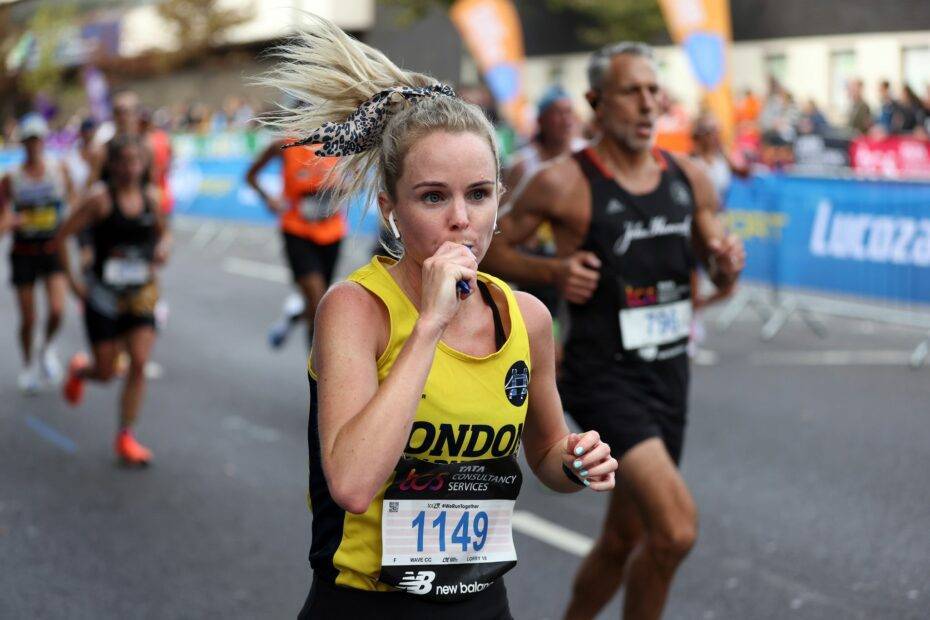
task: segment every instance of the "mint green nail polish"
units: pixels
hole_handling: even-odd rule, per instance
[[[588,470],[582,470],[579,475],[584,478],[585,477],[587,477],[589,473]]]
[[[574,461],[573,465],[575,469],[580,469],[582,466],[582,461],[579,459]]]
[[[588,487],[590,486],[590,482],[586,479],[582,481],[586,487]]]
[[[584,448],[581,446],[579,446],[575,448],[574,453],[576,456],[581,456],[584,452]]]

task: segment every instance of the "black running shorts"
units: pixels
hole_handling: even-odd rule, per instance
[[[57,253],[47,254],[26,255],[10,254],[11,272],[11,284],[16,287],[35,284],[36,280],[43,279],[50,275],[63,272]]]
[[[131,330],[141,327],[156,327],[154,311],[158,298],[158,288],[156,283],[152,282],[142,288],[118,295],[115,308],[108,310],[104,310],[95,306],[91,300],[84,303],[84,319],[88,340],[93,344],[118,338],[124,335]]]
[[[328,245],[319,245],[307,239],[287,233],[282,233],[284,242],[285,253],[295,281],[311,273],[319,273],[323,275],[327,284],[331,282],[336,263],[338,258],[341,240]]]
[[[405,592],[376,592],[338,586],[314,577],[309,594],[297,620],[338,620],[375,618],[383,620],[512,620],[503,579],[497,580],[485,590],[463,601],[448,603],[429,601]]]
[[[630,363],[616,362],[595,376],[576,381],[563,378],[559,386],[564,408],[584,431],[596,430],[611,447],[612,455],[619,460],[633,447],[646,440],[657,437],[661,439],[676,465],[680,463],[687,417],[687,401],[690,369],[687,355],[683,354],[667,360],[644,363]]]

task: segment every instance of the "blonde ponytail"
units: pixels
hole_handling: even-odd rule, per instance
[[[292,140],[309,136],[328,123],[345,123],[361,105],[388,89],[439,87],[439,81],[426,75],[402,70],[381,52],[354,39],[326,19],[308,13],[306,24],[294,39],[276,49],[274,54],[281,62],[259,82],[280,90],[299,105],[283,105],[266,123]],[[335,191],[334,205],[343,204],[348,197],[363,196],[366,205],[371,204],[379,191],[385,191],[393,198],[405,155],[414,141],[434,131],[443,130],[453,133],[473,132],[487,141],[498,164],[498,182],[500,177],[499,152],[494,129],[479,107],[452,96],[438,94],[407,100],[398,111],[392,112],[377,140],[366,150],[341,157],[335,173],[341,181]]]

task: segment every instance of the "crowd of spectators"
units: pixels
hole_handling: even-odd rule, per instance
[[[760,133],[763,140],[770,142],[791,142],[802,134],[844,134],[851,137],[862,135],[877,138],[893,135],[906,135],[924,139],[930,138],[930,84],[921,98],[908,84],[902,87],[896,98],[888,80],[881,81],[877,90],[877,106],[873,109],[866,100],[862,79],[851,79],[847,85],[846,113],[842,123],[832,124],[814,100],[809,99],[800,104],[790,92],[774,78],[770,78],[768,92],[762,101],[750,90],[745,90],[736,102],[736,119],[739,130],[745,131],[754,126]]]
[[[143,106],[142,113],[155,127],[171,134],[185,133],[192,134],[209,134],[227,131],[255,130],[258,126],[257,118],[267,110],[255,102],[239,96],[229,95],[220,106],[211,106],[205,103],[196,101],[174,104],[153,108]],[[76,137],[81,124],[89,114],[88,110],[82,108],[69,115],[58,114],[54,109],[46,113],[52,131],[49,141],[52,146],[70,144]],[[8,116],[0,127],[0,148],[17,145],[16,129],[18,120],[13,116]]]

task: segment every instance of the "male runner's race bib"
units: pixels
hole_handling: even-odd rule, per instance
[[[511,523],[514,504],[522,483],[522,475],[515,456],[448,464],[432,463],[418,459],[402,458],[395,471],[394,480],[384,494],[382,513],[382,551],[380,581],[411,593],[435,600],[452,601],[467,597],[483,590],[516,565],[517,558],[513,542]]]
[[[111,257],[103,265],[103,279],[106,284],[116,287],[141,286],[149,281],[151,273],[150,264],[147,260],[140,258],[123,258]]]
[[[301,197],[299,205],[299,210],[302,218],[307,221],[314,222],[328,218],[332,214],[330,210],[331,202],[326,194],[318,193],[316,194],[308,194]]]
[[[692,317],[692,307],[690,298],[676,302],[633,308],[625,308],[619,311],[621,338],[624,349],[633,350],[645,347],[654,347],[674,342],[689,337]]]
[[[59,215],[59,207],[57,203],[50,203],[52,204],[34,206],[20,210],[19,213],[22,219],[19,228],[19,233],[25,236],[32,236],[48,234],[54,232],[58,225]]]

